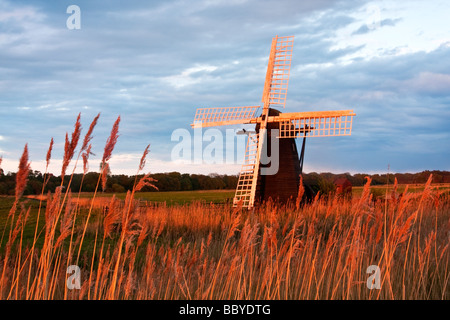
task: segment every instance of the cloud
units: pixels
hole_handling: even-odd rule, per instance
[[[356,30],[351,34],[354,35],[361,35],[369,33],[374,31],[381,27],[388,26],[393,27],[403,19],[399,18],[395,19],[387,18],[380,21],[376,21],[375,23],[368,24],[370,23],[366,23],[362,25]]]
[[[380,24],[382,25],[380,26],[394,26],[399,22],[403,20],[401,18],[393,19],[388,18],[383,20],[382,20]]]
[[[217,67],[208,65],[200,65],[192,67],[183,70],[180,74],[161,78],[162,80],[168,82],[172,86],[177,89],[182,87],[200,83],[200,82],[207,81],[211,72],[217,70]]]

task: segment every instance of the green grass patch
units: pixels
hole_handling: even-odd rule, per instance
[[[168,205],[172,205],[176,204],[183,205],[195,201],[199,201],[207,203],[212,203],[216,204],[225,203],[232,200],[235,194],[235,190],[200,190],[196,191],[178,191],[156,192],[139,192],[135,194],[135,198],[144,201],[159,203],[165,203]],[[112,197],[114,193],[97,193],[97,197]],[[80,197],[87,198],[91,198],[94,193],[82,193]],[[125,199],[127,193],[122,193],[118,194],[115,194],[118,199]]]

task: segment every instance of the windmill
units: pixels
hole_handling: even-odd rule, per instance
[[[279,37],[275,36],[272,41],[262,99],[263,106],[261,115],[256,115],[260,106],[229,107],[217,108],[201,108],[196,110],[192,128],[242,124],[256,124],[255,131],[248,133],[248,137],[244,161],[239,176],[237,188],[233,202],[235,206],[241,201],[243,207],[251,208],[257,203],[271,198],[275,200],[285,201],[297,195],[299,183],[299,176],[302,172],[306,138],[311,137],[344,136],[351,135],[353,110],[283,113],[274,108],[284,108],[286,99],[292,55],[294,36]],[[275,131],[279,152],[276,173],[263,175],[262,171],[267,168],[267,163],[262,162],[262,150],[271,150],[271,143]],[[302,148],[299,157],[295,138],[303,138]]]

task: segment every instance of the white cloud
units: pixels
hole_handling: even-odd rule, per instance
[[[447,3],[443,2],[428,2],[412,1],[408,2],[388,1],[373,1],[350,14],[356,21],[337,31],[337,36],[334,40],[335,44],[333,48],[344,48],[350,46],[364,45],[364,49],[346,56],[344,60],[358,58],[369,59],[385,55],[404,55],[422,51],[431,52],[450,40],[446,26],[450,10]]]
[[[1,12],[0,10],[0,22],[7,22],[9,23],[18,21],[19,22],[23,22],[33,20],[42,20],[44,16],[34,8],[30,6],[17,8],[13,8],[9,7],[5,2],[0,5]]]
[[[36,108],[39,110],[46,110],[48,109],[58,111],[66,111],[70,110],[68,106],[70,105],[71,101],[59,101],[61,102],[42,104],[44,105],[40,105]],[[28,107],[22,107],[23,109],[21,110],[27,110],[30,108]],[[82,108],[86,109],[85,107]]]
[[[200,83],[201,82],[207,80],[209,73],[217,70],[217,67],[209,65],[196,65],[198,66],[191,67],[184,70],[179,74],[162,78],[163,80],[167,82],[174,87],[178,89],[187,86]],[[196,73],[201,73],[202,76],[193,77]]]
[[[0,47],[2,51],[19,57],[31,56],[38,51],[50,51],[56,48],[64,46],[56,40],[55,36],[61,35],[61,31],[50,26],[45,22],[47,15],[36,8],[31,6],[24,6],[15,8],[5,5],[0,8],[0,23],[7,25],[16,32],[0,33]]]

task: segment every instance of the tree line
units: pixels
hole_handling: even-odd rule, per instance
[[[348,173],[336,174],[328,172],[322,173],[303,173],[303,180],[305,184],[311,186],[315,191],[320,190],[323,194],[334,189],[334,181],[345,176],[354,186],[361,186],[365,184],[365,177],[370,176],[372,180],[372,185],[393,184],[396,177],[399,184],[422,184],[426,182],[430,174],[433,174],[433,183],[450,183],[450,171],[427,171],[416,173],[402,173],[376,174],[370,175],[362,173],[352,174]],[[182,174],[178,172],[171,172],[167,173],[158,173],[149,175],[158,182],[153,183],[157,186],[159,191],[178,191],[235,189],[238,181],[238,175],[222,175],[214,173],[208,175],[196,174]],[[130,176],[121,174],[117,175],[109,174],[107,182],[105,192],[112,193],[121,193],[132,189],[137,176]],[[71,189],[74,192],[94,192],[97,184],[99,173],[93,172],[88,172],[83,179],[83,174],[74,174],[72,178]],[[25,195],[36,194],[41,194],[44,180],[44,175],[38,171],[30,171],[26,188],[24,192]],[[5,195],[14,195],[16,174],[9,172],[6,174],[0,170],[0,194]],[[61,185],[61,176],[49,175],[44,193],[50,192],[54,192],[57,187]],[[144,187],[143,192],[157,192],[152,188],[148,187]],[[68,181],[70,177],[66,176],[63,185],[67,185]]]
[[[182,174],[178,172],[171,172],[167,173],[156,173],[149,176],[158,181],[153,183],[157,186],[159,191],[179,191],[202,190],[209,190],[232,189],[236,188],[238,177],[237,175],[227,175],[211,174],[207,175],[197,174]],[[44,178],[49,180],[45,186],[44,193],[53,192],[61,185],[61,177],[50,174],[45,177],[40,171],[30,171],[26,188],[23,195],[37,194],[41,194],[44,182]],[[137,177],[121,174],[117,175],[109,174],[107,180],[106,187],[104,192],[111,193],[120,193],[128,191],[132,189]],[[83,179],[83,174],[74,174],[72,178],[71,187],[72,192],[94,192],[99,178],[99,173],[95,172],[88,172]],[[0,170],[0,194],[5,195],[14,195],[16,179],[16,173],[9,172],[4,175]],[[156,192],[157,190],[149,187],[145,187],[140,191],[145,192]],[[65,176],[63,186],[68,184],[70,176]],[[143,175],[139,175],[137,178],[138,181]]]

